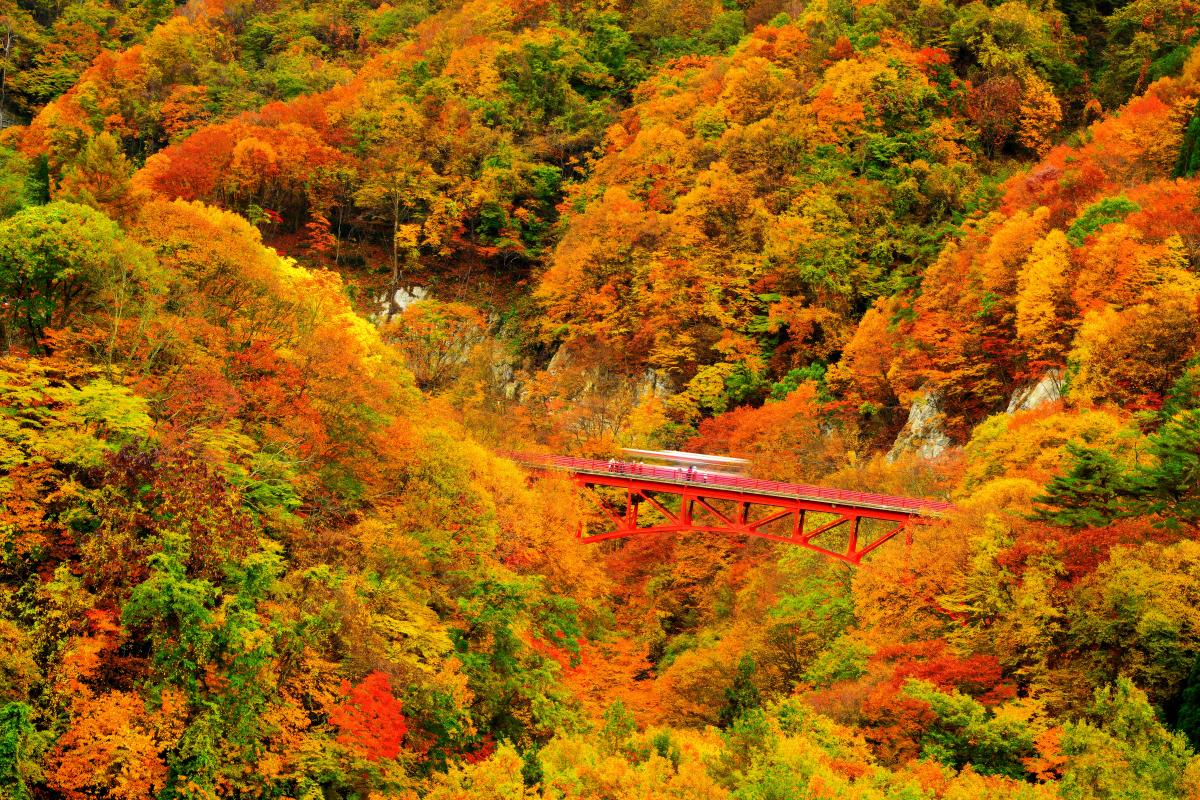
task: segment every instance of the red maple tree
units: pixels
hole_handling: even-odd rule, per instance
[[[404,736],[407,732],[407,724],[402,712],[402,703],[393,695],[388,676],[384,672],[376,671],[367,676],[361,683],[353,687],[347,682],[343,682],[343,689],[346,699],[330,713],[330,721],[341,730],[336,741],[359,750],[367,760],[376,761],[386,758],[394,758],[399,754]]]

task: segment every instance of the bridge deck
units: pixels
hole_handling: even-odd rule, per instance
[[[685,469],[640,463],[529,453],[502,453],[507,457],[526,466],[608,477],[627,477],[638,481],[677,486],[706,486],[773,498],[797,499],[849,508],[868,509],[923,516],[936,516],[953,508],[953,504],[942,501],[894,496],[705,472],[696,472],[690,480]]]

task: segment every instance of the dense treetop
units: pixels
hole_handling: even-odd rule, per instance
[[[1197,798],[1200,790],[1200,115],[1199,9],[1188,2],[722,2],[195,0],[186,4],[0,0],[0,796],[7,798],[713,798]],[[955,500],[957,509],[854,569],[797,548],[695,535],[581,546],[573,532],[603,522],[565,481],[527,479],[492,446],[610,455],[621,446],[687,447],[746,457],[759,476]],[[917,456],[908,410],[927,411],[941,457]]]

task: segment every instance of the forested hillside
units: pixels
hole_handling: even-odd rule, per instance
[[[1200,7],[1187,2],[816,0],[580,0],[192,0],[185,4],[107,0],[0,0],[0,797],[18,800],[509,798],[1200,799],[1200,55]],[[765,540],[686,533],[584,545],[575,532],[605,521],[566,479],[530,476],[497,452],[515,449],[613,458],[623,446],[682,449],[747,458],[754,476],[953,501],[954,509],[875,550],[860,567]]]

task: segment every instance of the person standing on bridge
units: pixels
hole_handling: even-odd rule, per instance
[[[689,481],[693,481],[695,474],[695,466],[688,466],[686,478]]]

